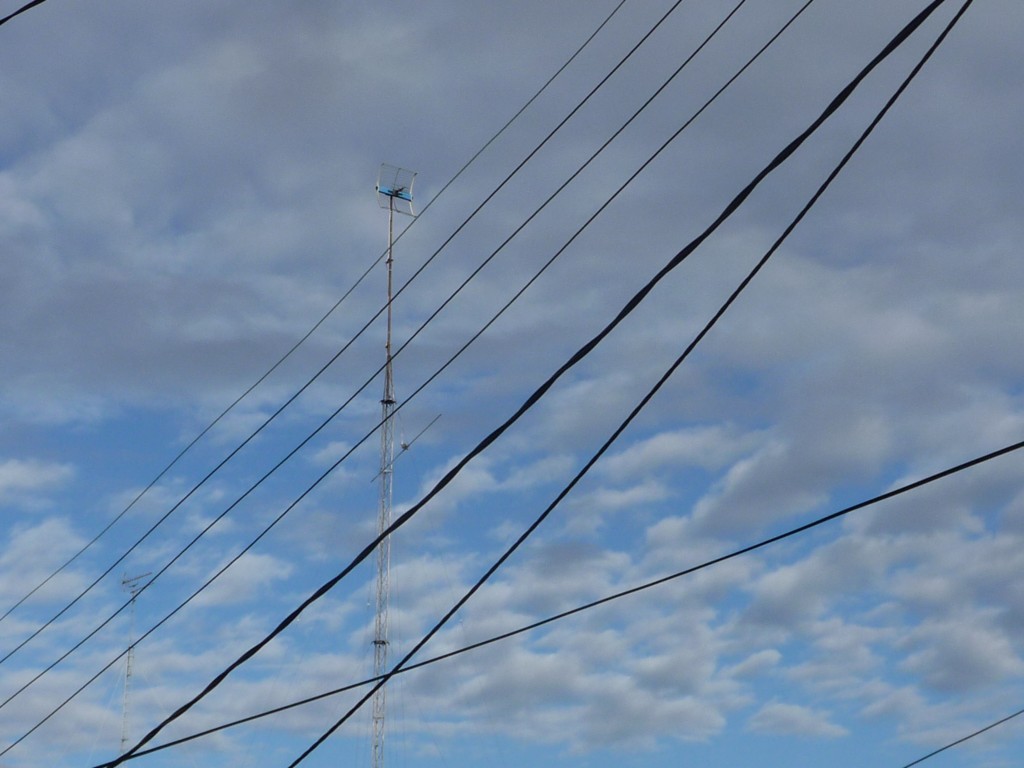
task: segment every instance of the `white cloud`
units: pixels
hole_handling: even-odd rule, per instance
[[[604,459],[601,464],[601,471],[614,478],[630,478],[646,473],[655,472],[666,467],[684,467],[691,465],[711,470],[718,470],[745,452],[755,447],[754,436],[743,434],[730,425],[709,425],[661,433],[634,443]]]
[[[828,713],[814,710],[803,706],[773,701],[764,705],[749,720],[748,726],[752,731],[785,735],[821,738],[838,738],[848,735],[849,730],[831,722]]]
[[[265,594],[275,584],[284,580],[291,572],[293,566],[272,555],[251,553],[245,554],[236,562],[195,600],[194,604],[205,607],[220,607],[245,603]]]
[[[667,486],[661,483],[651,481],[647,481],[627,488],[617,489],[601,488],[592,493],[587,500],[600,510],[619,510],[643,505],[652,502],[661,501],[669,497],[671,493]]]
[[[756,652],[746,659],[730,668],[728,671],[731,676],[742,678],[760,674],[777,666],[782,656],[777,650],[771,649]]]
[[[18,503],[36,506],[40,504],[48,491],[54,490],[67,483],[76,474],[73,465],[30,459],[6,459],[0,463],[0,503]]]
[[[822,490],[815,490],[815,486],[822,487],[821,480],[815,478],[808,482],[807,466],[796,461],[787,447],[775,441],[760,448],[757,452],[733,464],[720,484],[695,506],[694,519],[707,534],[727,533],[732,534],[742,530],[763,531],[767,523],[782,517],[789,517],[809,510],[822,503],[826,497]]]
[[[24,597],[49,577],[86,543],[67,520],[59,518],[47,518],[31,524],[16,526],[3,543],[3,548],[0,552],[0,588],[4,602],[10,604]],[[84,577],[79,565],[65,570],[55,576],[36,594],[34,601],[42,601],[46,603],[63,602],[69,594],[74,594],[84,586]],[[26,623],[31,625],[31,620],[26,618]]]
[[[903,665],[906,670],[919,676],[928,687],[941,691],[962,693],[983,688],[1005,680],[1024,676],[1024,663],[1011,638],[982,615],[958,617],[948,621],[925,623],[907,638],[906,645],[912,650]]]
[[[421,6],[140,4],[114,0],[100,8],[47,4],[3,27],[0,310],[3,373],[0,502],[7,506],[0,590],[13,601],[110,519],[111,507],[280,357],[381,252],[386,218],[372,196],[379,161],[418,169],[418,194],[426,201],[594,27],[607,8],[538,3]],[[1022,173],[1018,2],[993,0],[975,8],[801,227],[563,507],[430,646],[446,650],[696,564],[791,525],[1021,437],[1024,421],[1019,193]],[[525,762],[615,762],[619,749],[658,749],[666,762],[679,762],[678,741],[714,738],[749,730],[874,743],[935,743],[955,725],[977,723],[1020,696],[1024,650],[1019,473],[1012,457],[810,533],[410,676],[406,688],[422,713],[418,727],[470,754],[482,733],[515,740]],[[854,70],[906,19],[898,4],[870,1],[812,9],[603,214],[490,330],[403,411],[407,426],[445,418],[396,463],[396,511],[406,507],[597,329],[825,104]],[[561,487],[700,328],[861,128],[906,57],[887,68],[594,352],[394,539],[394,618],[410,638],[434,621]],[[383,361],[381,321],[354,335],[384,299],[380,269],[70,572],[1,628],[16,638],[122,554],[138,534],[343,345],[353,347],[131,559],[158,566],[359,387]],[[170,711],[358,551],[374,533],[376,440],[369,441],[200,600],[213,607],[168,623],[139,652],[153,679],[139,690],[140,716]],[[395,362],[399,396],[406,397],[492,314],[791,9],[784,2],[745,9],[669,90],[498,256]],[[686,4],[395,301],[395,338],[402,341],[656,86],[721,9]],[[397,245],[396,276],[401,284],[657,17],[653,6],[631,4]],[[195,722],[365,675],[369,563],[244,669]],[[379,388],[373,383],[297,462],[287,464],[139,601],[140,624],[158,614],[237,551],[377,421]],[[285,764],[340,703],[195,746],[199,762]],[[117,717],[92,693],[17,754],[29,768],[80,761],[89,732],[117,731]],[[124,644],[121,619],[34,691],[2,725],[10,739]],[[9,686],[52,658],[125,598],[113,577],[1,677]],[[44,520],[39,511],[59,504],[75,518]],[[1019,740],[1008,736],[998,756],[1013,761]],[[329,744],[344,762],[349,739]]]

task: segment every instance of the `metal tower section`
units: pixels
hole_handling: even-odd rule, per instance
[[[394,386],[391,342],[392,328],[393,246],[394,213],[398,212],[413,217],[412,188],[416,173],[382,163],[376,188],[379,205],[388,210],[388,244],[386,258],[387,287],[384,388],[381,406],[380,494],[379,501],[378,534],[382,534],[390,527],[393,483],[394,439],[394,413],[396,406]],[[382,538],[377,550],[376,606],[374,632],[374,676],[379,677],[387,673],[390,551],[390,536]],[[386,686],[382,686],[374,694],[372,708],[372,768],[383,768],[384,760]]]
[[[123,696],[122,715],[122,726],[120,748],[120,754],[124,754],[128,747],[129,739],[129,698],[133,668],[135,641],[134,637],[135,631],[135,612],[136,598],[140,590],[139,584],[142,579],[152,574],[147,573],[132,577],[125,575],[122,579],[122,587],[130,593],[129,622],[129,643],[126,656],[126,667]]]

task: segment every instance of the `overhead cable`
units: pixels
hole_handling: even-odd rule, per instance
[[[2,25],[32,8],[42,4],[46,0],[33,0],[15,11],[1,18],[0,19],[0,25]]]
[[[520,407],[515,413],[483,439],[453,467],[416,503],[401,515],[358,554],[348,565],[309,596],[260,641],[251,647],[221,672],[199,693],[162,721],[122,756],[108,764],[112,768],[138,750],[217,687],[236,669],[254,656],[301,615],[304,610],[326,594],[364,560],[374,552],[381,539],[392,534],[403,526],[460,473],[465,466],[485,450],[537,403],[564,374],[588,356],[646,297],[661,280],[681,263],[723,223],[743,203],[762,181],[790,157],[844,103],[871,71],[901,45],[945,0],[934,0],[910,22],[854,78],[832,101],[812,124],[778,154],[726,207],[710,226],[667,263],[641,290],[637,292],[604,328],[557,369]]]
[[[261,376],[229,405],[177,454],[143,490],[97,534],[83,547],[3,613],[0,617],[1,622],[33,595],[74,562],[89,549],[105,534],[182,459],[187,452],[244,399],[285,362],[302,344],[306,342],[364,280],[385,255],[385,250],[366,269],[355,282],[300,339]],[[470,166],[485,151],[500,137],[577,57],[618,12],[626,1],[621,0],[610,13],[564,63],[526,102],[441,188],[426,204],[415,219],[396,236],[397,243],[419,217],[423,215]],[[105,577],[124,560],[129,552],[117,560],[100,578]],[[37,0],[6,18],[10,18],[43,1]],[[259,428],[257,433],[278,415],[278,410]],[[152,531],[148,531],[136,545],[142,542]],[[63,611],[51,619],[47,625],[61,616]],[[326,369],[321,369],[314,378],[318,377]],[[82,594],[65,609],[70,608]],[[294,397],[285,403],[290,405]]]
[[[673,140],[701,114],[758,58],[781,36],[814,0],[808,1],[722,86],[665,142],[616,191],[575,233],[498,311],[494,316],[454,353],[447,361],[422,383],[396,408],[396,412],[413,399],[442,373],[504,313],[551,265],[582,232]],[[262,539],[299,503],[367,440],[375,434],[382,422],[378,422],[356,442],[310,486],[258,534],[256,538],[224,564],[172,611],[141,635],[136,644],[145,639],[185,607]],[[231,505],[210,521],[188,546],[158,572],[162,573],[192,545],[324,428],[367,387],[382,370],[382,366],[311,434],[267,472]],[[58,712],[128,652],[127,648],[91,677],[30,730],[21,736],[21,741]],[[18,695],[94,635],[113,619],[112,615],[70,650],[18,690],[14,695]],[[401,353],[439,312],[439,308],[397,349],[395,356]],[[701,47],[722,28],[723,21],[712,32]],[[479,267],[456,291],[461,290],[482,267]],[[741,1],[729,15],[728,20],[745,0]],[[454,294],[442,304],[441,309],[453,298]],[[671,78],[680,73],[678,68]],[[692,54],[686,61],[692,60]]]
[[[303,344],[308,340],[366,278],[385,255],[385,250],[366,269],[355,282],[299,340],[262,375],[195,436],[105,527],[80,549],[4,612],[0,617],[0,623],[37,592],[72,564],[104,535],[183,458],[185,454],[243,400],[284,363]],[[564,63],[488,141],[469,158],[464,164],[423,207],[418,215],[395,237],[396,244],[408,230],[445,192],[525,111],[577,57],[620,10],[627,0],[621,0],[610,13]],[[7,18],[13,17],[41,1],[37,0]],[[121,562],[121,557],[103,576],[107,574]]]
[[[996,459],[1024,449],[1024,440],[1014,443],[903,485],[753,544],[661,577],[578,606],[517,628],[436,656],[406,665],[394,671],[395,675],[404,674],[512,638],[621,599],[635,595],[796,536],[864,509],[892,499]],[[378,682],[383,676],[366,679],[266,710],[136,752],[129,759],[134,759],[200,739],[204,737],[335,696]],[[900,768],[908,768],[1023,714],[1024,710],[1020,710],[913,762]],[[93,768],[103,768],[110,764],[104,763]]]
[[[1010,721],[1024,714],[1024,709],[1020,709],[1013,713],[975,731],[925,755],[901,767],[902,768],[911,768],[924,762],[946,751],[973,739]]]
[[[289,512],[326,478],[340,463],[346,459],[367,439],[374,434],[380,424],[378,424],[354,445],[334,464],[323,474],[302,494],[291,504],[260,533],[255,539],[233,558],[224,565],[196,590],[184,601],[142,635],[137,642],[140,642],[165,623],[187,605],[256,544]],[[225,510],[208,523],[205,528],[201,531],[169,562],[164,566],[140,589],[140,593],[151,586],[153,582],[161,575],[182,556],[220,520],[268,478],[272,474],[276,471],[297,452],[303,447],[335,418],[341,410],[353,401],[355,397],[365,389],[382,368],[379,368],[375,374],[368,379],[361,388],[351,395],[349,399],[344,403],[315,430],[265,474],[233,503]],[[5,706],[69,656],[106,626],[122,611],[131,604],[131,601],[127,601],[110,616],[93,629],[89,634],[78,642],[70,649],[38,673],[24,684],[4,701],[0,703],[0,708]],[[0,755],[4,754],[23,740],[51,718],[100,676],[104,672],[116,663],[127,653],[127,649],[113,659],[98,672],[89,679],[52,710],[40,721],[31,729],[9,745]],[[417,393],[430,383],[454,361],[474,341],[507,309],[540,275],[553,261],[554,256],[500,311],[476,334],[465,344],[460,348],[452,358],[446,363],[417,390],[415,394]],[[206,478],[197,485],[170,510],[161,520],[166,518],[172,512],[193,493],[250,440],[255,436],[255,432],[240,446],[234,451],[209,473]],[[440,310],[436,310],[431,316],[416,332],[413,337],[407,340],[399,349],[396,354],[400,353],[425,326],[425,324],[434,318]],[[321,373],[355,340],[353,339],[321,369]],[[700,114],[721,92],[724,88],[714,95],[697,114]],[[384,310],[383,306],[378,312],[363,328],[360,333],[366,330],[372,320],[376,318]],[[423,267],[419,268],[421,269],[397,292],[399,293],[422,271]],[[278,413],[298,396],[298,392],[289,401],[279,408]],[[587,226],[597,215],[596,213],[583,227]],[[457,291],[462,289],[468,283],[467,279]],[[749,66],[750,61],[739,71],[741,72]],[[625,185],[616,192],[616,195],[621,192]],[[659,24],[667,17],[667,13],[659,22]],[[582,227],[576,234],[573,239],[582,231]],[[603,210],[607,206],[607,202],[599,211]],[[764,49],[754,56],[755,59]],[[273,414],[270,419],[274,418],[278,414]],[[479,267],[473,274],[479,273]],[[591,91],[587,98],[595,92]],[[405,403],[398,405],[399,409]],[[407,402],[413,398],[409,397],[406,401]],[[678,1],[673,8],[679,5]],[[634,52],[638,46],[634,46]],[[682,129],[675,134],[677,136]],[[693,117],[687,124],[692,122]],[[270,422],[266,421],[263,426]],[[306,386],[313,382],[311,380]],[[510,176],[505,179],[507,182]],[[438,251],[433,256],[437,256]],[[635,178],[636,174],[630,179]],[[481,210],[478,206],[477,211]],[[548,138],[554,133],[553,131]]]
[[[456,359],[496,321],[630,183],[743,72],[776,40],[814,0],[808,0],[787,23],[679,129],[576,232],[550,260],[468,341],[455,354],[405,400],[406,403],[439,376]],[[696,55],[701,51],[747,0],[741,0],[662,85],[599,149],[446,298],[393,354],[396,358],[440,313],[502,249],[562,191],[653,101]],[[207,522],[206,526],[169,561],[156,572],[136,594],[140,594],[147,589],[222,519],[305,446],[360,395],[383,369],[383,364],[311,433],[268,470],[227,508]],[[326,473],[324,474],[265,528],[247,547],[226,563],[209,579],[139,639],[139,642],[179,611],[229,568],[275,526],[299,502],[382,426],[378,423],[348,450]],[[366,330],[383,308],[320,369],[316,375],[216,466],[156,522],[145,535],[148,536],[303,392],[328,367]],[[61,656],[40,671],[0,703],[0,710],[98,633],[132,603],[128,600]],[[53,711],[50,716],[66,704],[121,657],[114,659]],[[38,635],[47,625],[40,628],[0,660],[0,664]],[[424,267],[419,270],[396,294],[396,298]],[[141,539],[129,551],[141,544]],[[111,566],[104,576],[117,565]],[[396,413],[405,403],[395,409]]]
[[[366,269],[355,282],[301,338],[261,376],[218,415],[175,456],[100,532],[1,615],[1,622],[88,550],[132,509],[202,438],[297,351],[361,284],[386,254],[386,249]],[[362,334],[382,312],[383,307],[302,387],[289,398],[252,433],[220,462],[173,507],[159,519],[126,551],[69,603],[0,659],[0,665],[61,617],[91,591],[98,583],[115,569],[162,524],[170,515],[288,407],[332,365]],[[577,57],[618,12],[626,1],[621,0],[610,13],[576,50],[524,105],[479,149],[463,165],[426,204],[415,219],[396,236],[396,243],[469,167],[475,160],[499,138]]]
[[[548,506],[501,556],[455,604],[406,654],[388,673],[384,675],[353,705],[287,767],[295,768],[356,713],[375,692],[381,688],[426,645],[533,533],[616,441],[656,394],[745,289],[824,193],[938,48],[973,0],[968,0],[943,31],[814,194],[771,247],[698,334],[606,440]]]

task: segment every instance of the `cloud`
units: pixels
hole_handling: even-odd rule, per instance
[[[921,626],[907,638],[907,646],[913,650],[902,665],[906,670],[920,676],[926,685],[933,689],[948,692],[964,693],[1024,675],[1024,661],[1016,650],[1011,638],[983,616],[976,615],[940,622],[930,622]]]
[[[315,323],[383,250],[386,219],[372,193],[380,161],[418,169],[417,198],[425,202],[559,65],[610,9],[542,3],[405,6],[192,4],[45,5],[5,26],[0,227],[6,258],[0,263],[1,501],[6,507],[1,589],[13,601],[109,520],[112,506],[258,377]],[[1017,439],[1023,428],[1021,198],[1020,3],[993,0],[973,10],[801,226],[571,497],[430,646],[445,651],[702,562],[787,527]],[[482,734],[514,740],[522,762],[614,761],[618,749],[648,749],[679,763],[679,742],[705,739],[713,763],[719,734],[776,733],[872,743],[931,742],[1020,698],[1024,601],[1020,593],[1022,507],[1015,461],[1011,457],[801,536],[407,677],[422,730],[473,755]],[[788,141],[906,18],[898,4],[873,1],[814,7],[618,197],[492,327],[404,409],[407,427],[445,416],[396,466],[396,512],[406,508],[598,329]],[[690,341],[840,156],[909,63],[909,50],[873,75],[852,101],[578,367],[394,539],[395,648],[433,623],[549,500]],[[381,321],[355,336],[384,300],[379,269],[78,564],[2,626],[14,638],[120,557],[150,523],[340,349],[352,346],[173,522],[132,553],[133,562],[160,565],[360,386],[383,362]],[[374,439],[209,590],[203,610],[160,628],[139,652],[155,679],[138,689],[140,720],[174,709],[375,535]],[[506,247],[395,361],[399,398],[407,397],[465,343],[791,10],[783,3],[745,6],[670,88]],[[715,4],[684,4],[395,300],[395,341],[402,340],[622,123],[718,19]],[[651,6],[631,3],[396,245],[396,280],[404,282],[658,18]],[[366,676],[372,572],[368,563],[245,668],[195,722]],[[371,383],[299,461],[287,464],[139,600],[140,626],[227,560],[377,422],[379,387]],[[226,764],[274,763],[341,707],[334,703],[198,745],[196,756]],[[118,730],[117,717],[90,690],[19,753],[27,766],[63,764],[87,754],[94,733]],[[11,739],[124,647],[121,619],[39,684],[2,726]],[[46,665],[125,598],[112,578],[3,676],[5,687]],[[49,506],[76,510],[72,520],[44,516]],[[330,742],[344,762],[350,739]],[[1013,762],[1016,741],[998,753]]]
[[[194,604],[205,607],[220,607],[248,602],[265,593],[275,584],[284,580],[291,573],[291,565],[277,557],[268,554],[246,553],[195,600]]]
[[[13,527],[5,539],[0,556],[0,587],[5,603],[12,603],[24,597],[49,577],[86,543],[66,519],[52,517]],[[85,586],[86,577],[79,567],[67,568],[52,578],[36,595],[33,602],[64,603],[68,594],[73,594]]]
[[[722,481],[695,506],[694,520],[705,535],[732,534],[742,530],[763,530],[767,523],[779,518],[792,516],[814,508],[826,499],[823,478],[819,475],[809,475],[807,465],[795,458],[787,446],[778,442],[771,442],[731,466]]]
[[[849,734],[848,730],[829,721],[828,713],[801,706],[775,701],[764,704],[748,721],[748,728],[756,732],[829,739],[842,737]]]
[[[6,459],[0,463],[0,503],[16,503],[34,506],[40,504],[42,495],[67,483],[75,474],[75,469],[72,465],[31,459]]]
[[[764,650],[756,652],[746,659],[732,667],[728,670],[731,675],[740,678],[757,675],[762,673],[766,670],[776,667],[783,657],[777,650],[771,649]]]
[[[602,461],[601,472],[617,479],[660,470],[666,467],[678,467],[690,464],[711,470],[717,470],[734,460],[741,454],[754,447],[752,436],[742,434],[732,425],[708,425],[660,433],[648,438],[634,442],[625,449],[614,453]]]

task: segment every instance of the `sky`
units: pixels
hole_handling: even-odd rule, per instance
[[[418,503],[718,216],[921,9],[926,0],[816,0],[733,82],[731,78],[804,4],[804,0],[579,0],[478,3],[69,2],[50,0],[0,26],[0,753],[0,767],[93,766],[111,760],[197,693],[374,540],[377,519],[387,222],[374,190],[382,162],[415,171],[414,217],[396,216],[394,328],[396,392],[394,514],[417,510],[391,538],[390,659],[405,655],[570,484],[781,236],[962,5],[948,0],[590,352],[426,504]],[[1024,364],[1017,350],[1024,321],[1022,75],[1023,7],[1010,0],[974,2],[847,165],[725,313],[563,500],[412,661],[439,656],[698,566],[1024,440]],[[388,766],[550,765],[571,768],[680,764],[902,766],[1021,709],[1024,693],[1024,492],[1015,451],[778,541],[517,635],[393,677],[387,687]],[[148,745],[155,746],[372,676],[373,558],[364,562]],[[133,766],[289,766],[364,694],[366,686],[128,761]],[[1024,723],[1016,719],[927,761],[948,768],[996,768],[1020,763]],[[370,765],[369,712],[361,708],[303,761],[303,766]],[[141,635],[126,687],[126,648]],[[131,604],[126,579],[146,587]]]

